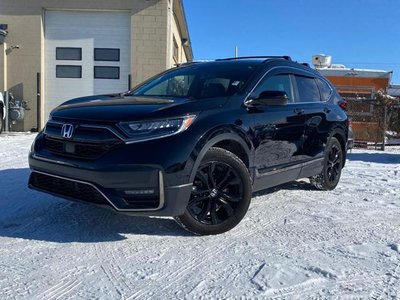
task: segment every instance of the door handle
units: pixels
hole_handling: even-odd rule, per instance
[[[298,114],[299,115],[305,114],[304,113],[304,109],[296,108],[294,109],[294,113]]]

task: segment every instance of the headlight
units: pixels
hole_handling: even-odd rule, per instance
[[[188,116],[176,118],[155,120],[144,121],[130,122],[123,122],[119,123],[119,126],[129,138],[139,141],[140,140],[145,140],[159,138],[173,135],[181,132],[187,129],[193,122],[196,116]]]

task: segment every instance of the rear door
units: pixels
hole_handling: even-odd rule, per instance
[[[298,71],[294,73],[295,91],[296,91],[295,102],[304,115],[305,121],[304,143],[301,152],[303,162],[304,161],[308,161],[323,157],[324,145],[324,137],[326,137],[326,132],[328,128],[327,119],[327,114],[329,111],[326,106],[326,102],[322,100],[320,89],[322,90],[323,86],[319,87],[320,84],[323,84],[318,77],[314,77],[312,73]],[[330,96],[329,91],[324,90],[324,97],[327,98]]]

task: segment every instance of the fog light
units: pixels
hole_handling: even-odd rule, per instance
[[[148,195],[155,194],[155,190],[153,189],[146,189],[144,190],[127,190],[123,192],[127,195]]]

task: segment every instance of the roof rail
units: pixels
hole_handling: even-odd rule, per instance
[[[207,61],[189,61],[187,62],[178,63],[174,64],[174,66],[179,67],[189,65],[200,63],[205,62]]]
[[[243,57],[235,57],[220,59],[216,59],[216,61],[225,61],[234,60],[249,59],[253,59],[262,58],[266,60],[273,59],[284,59],[289,61],[293,61],[292,60],[290,56],[245,56]]]

